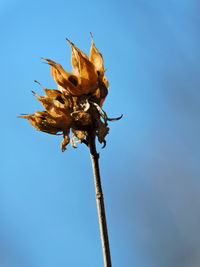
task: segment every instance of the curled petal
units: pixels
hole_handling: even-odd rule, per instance
[[[68,130],[67,128],[63,134],[63,139],[61,145],[61,150],[63,153],[66,149],[66,146],[69,144],[70,140],[69,133],[70,129],[68,127]]]
[[[105,138],[108,133],[109,133],[109,129],[106,124],[101,121],[102,120],[97,120],[98,125],[97,129],[96,134],[100,143],[104,143],[105,142]]]

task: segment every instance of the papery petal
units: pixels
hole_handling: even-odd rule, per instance
[[[47,64],[51,65],[51,73],[53,78],[58,85],[60,85],[64,93],[71,95],[78,95],[82,94],[82,92],[80,86],[79,78],[75,75],[72,74],[65,71],[61,65],[49,59],[45,58],[42,58],[47,61]]]
[[[72,70],[75,75],[80,75],[80,61],[79,56],[80,58],[79,54],[80,55],[84,58],[88,60],[89,60],[87,55],[75,46],[74,43],[73,43],[68,39],[66,39],[67,41],[70,45],[72,51],[71,58],[71,62],[73,70]]]
[[[46,112],[44,111],[40,112],[38,111],[34,114],[19,116],[19,118],[24,118],[28,119],[32,126],[37,130],[49,133],[50,134],[56,134],[59,132],[63,131],[62,127],[59,125],[58,125],[56,120]]]
[[[70,114],[73,110],[73,103],[63,95],[61,93],[57,94],[59,93],[54,94],[53,91],[54,90],[49,89],[48,90],[48,95],[42,96],[37,95],[34,91],[33,94],[37,99],[37,100],[41,102],[43,106],[49,114],[53,116],[54,117],[62,117],[66,116],[66,119],[70,121]],[[52,91],[50,92],[49,90],[50,90]],[[59,92],[58,90],[57,92]],[[49,96],[50,94],[50,98]]]
[[[66,149],[66,146],[69,144],[70,140],[69,134],[70,130],[69,127],[68,130],[67,128],[63,134],[63,139],[61,145],[61,150],[63,153]]]
[[[48,97],[54,98],[58,96],[61,96],[62,94],[59,90],[51,89],[43,88],[44,91]]]
[[[108,93],[108,90],[104,83],[100,80],[99,80],[98,84],[99,86],[97,90],[91,95],[94,96],[94,100],[97,104],[98,103],[99,106],[102,106],[105,99]]]
[[[102,81],[108,90],[109,84],[109,83],[106,77],[104,76],[103,75]]]
[[[104,75],[105,70],[104,67],[103,57],[102,55],[96,47],[92,39],[92,42],[90,50],[90,60],[93,64],[98,75],[98,90],[100,91],[95,91],[94,95],[97,97],[99,105],[102,106],[106,96],[107,96],[109,84],[105,76]]]
[[[80,77],[81,86],[82,90],[82,94],[86,94],[94,91],[97,87],[97,79],[98,77],[95,71],[94,66],[89,60],[87,56],[71,42],[68,40],[68,43],[69,41],[72,52],[71,61],[73,69],[72,72],[76,74],[76,75]]]
[[[103,77],[105,71],[103,61],[103,57],[101,53],[99,52],[94,43],[92,39],[92,42],[90,50],[90,55],[89,59],[93,64],[95,68],[95,70],[99,76]]]

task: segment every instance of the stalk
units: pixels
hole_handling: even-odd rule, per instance
[[[106,217],[104,202],[103,192],[101,184],[100,170],[99,167],[99,155],[96,150],[96,146],[95,137],[94,133],[91,131],[89,135],[88,141],[88,145],[90,150],[90,155],[91,159],[94,178],[94,182],[96,195],[96,200],[98,215],[99,224],[101,241],[102,247],[104,266],[105,267],[112,267],[110,251],[109,242],[108,232],[107,228]]]

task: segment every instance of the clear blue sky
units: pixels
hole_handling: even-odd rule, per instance
[[[33,1],[17,0],[0,0],[1,44],[1,112],[0,225],[0,267],[61,267],[72,266],[103,267],[93,182],[88,150],[82,144],[75,150],[70,148],[63,154],[59,148],[61,138],[35,131],[27,121],[15,118],[21,113],[30,113],[42,109],[31,93],[31,89],[41,94],[41,89],[32,81],[36,79],[48,88],[55,88],[55,84],[49,73],[49,67],[42,63],[40,57],[48,57],[62,64],[66,69],[70,70],[70,50],[66,42],[66,36],[85,52],[89,51],[90,43],[89,31],[93,33],[96,45],[104,56],[110,88],[104,107],[109,116],[119,116],[122,112],[125,116],[121,121],[110,123],[110,133],[107,139],[107,147],[103,150],[98,146],[101,156],[101,166],[112,257],[114,267],[200,267],[200,183],[199,146],[200,126],[199,122],[200,108],[200,67],[199,38],[200,34],[199,5],[196,0],[185,0],[151,1],[147,0],[57,1],[37,0]]]

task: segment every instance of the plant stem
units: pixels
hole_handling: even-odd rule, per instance
[[[93,132],[91,131],[89,135],[88,141],[88,145],[90,149],[90,156],[91,158],[93,171],[95,188],[96,194],[96,199],[98,215],[100,231],[100,235],[101,239],[103,256],[104,263],[104,267],[112,267],[110,251],[109,245],[109,241],[107,227],[105,210],[104,203],[103,193],[101,183],[100,173],[99,164],[99,155],[96,150],[95,136]]]

